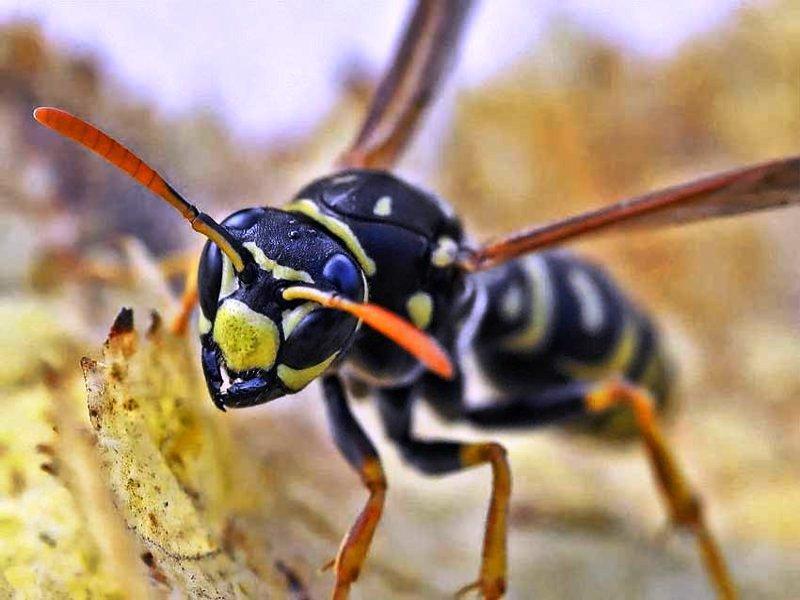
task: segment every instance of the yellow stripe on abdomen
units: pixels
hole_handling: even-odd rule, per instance
[[[555,360],[556,368],[564,374],[574,379],[591,381],[618,374],[624,374],[635,358],[639,344],[639,330],[634,319],[626,317],[623,326],[616,343],[605,355],[592,362],[584,361],[566,357],[561,357]]]

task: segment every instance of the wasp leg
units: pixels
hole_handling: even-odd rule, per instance
[[[716,589],[718,597],[731,600],[736,597],[734,585],[719,547],[704,518],[701,501],[676,462],[667,442],[656,421],[653,397],[644,389],[626,382],[616,380],[596,386],[586,397],[586,408],[592,412],[603,411],[617,405],[626,405],[632,410],[659,488],[674,523],[690,530],[695,535],[706,570]]]
[[[488,463],[492,469],[493,477],[491,498],[487,516],[484,538],[481,569],[478,581],[461,589],[458,595],[477,588],[486,599],[500,598],[506,590],[507,555],[506,546],[508,508],[511,489],[511,476],[505,449],[499,443],[465,443],[441,440],[421,441],[411,434],[411,392],[409,388],[382,390],[379,395],[379,408],[388,436],[397,444],[404,459],[424,473],[431,474],[445,474]]]
[[[475,425],[483,427],[496,427],[505,429],[528,428],[547,425],[586,414],[585,398],[590,388],[585,383],[576,383],[565,384],[542,390],[530,396],[517,398],[505,398],[501,401],[478,407],[463,407],[463,416]]]
[[[357,579],[368,551],[374,532],[382,513],[387,487],[386,481],[377,451],[353,415],[348,405],[341,381],[337,376],[327,376],[322,381],[327,413],[335,443],[348,462],[360,475],[362,482],[369,492],[369,497],[364,507],[343,540],[333,564],[336,577],[336,581],[332,596],[335,600],[347,598],[351,584]]]
[[[197,260],[193,258],[185,262],[184,267],[185,279],[180,303],[178,306],[178,311],[172,319],[169,327],[170,331],[176,335],[185,335],[189,328],[189,320],[191,317],[198,298],[197,284]]]
[[[677,464],[656,421],[654,398],[645,389],[623,381],[613,381],[599,385],[573,383],[544,390],[529,397],[508,399],[480,408],[463,407],[463,416],[473,424],[485,427],[513,428],[542,426],[567,418],[604,411],[616,406],[628,406],[633,412],[638,430],[643,440],[660,490],[665,500],[673,522],[689,529],[695,534],[706,569],[720,598],[731,599],[736,597],[733,583],[720,550],[703,517],[701,502]]]

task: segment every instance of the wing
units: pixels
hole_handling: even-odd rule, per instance
[[[339,160],[340,166],[363,168],[389,168],[396,162],[414,130],[423,112],[437,92],[444,73],[454,55],[472,0],[419,0],[391,63],[373,98],[365,120],[354,142]]]
[[[465,250],[460,260],[462,268],[469,271],[485,270],[524,254],[552,246],[592,233],[687,223],[723,216],[740,214],[773,208],[790,206],[800,203],[800,155],[726,172],[622,201],[615,204],[536,227],[507,237],[475,250]]]

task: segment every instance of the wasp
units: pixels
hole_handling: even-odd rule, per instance
[[[584,419],[625,410],[642,440],[670,520],[694,533],[706,571],[719,597],[735,598],[735,588],[719,546],[706,523],[700,497],[684,475],[658,423],[658,409],[668,398],[672,374],[656,325],[600,268],[557,247],[592,233],[685,223],[800,203],[800,155],[718,174],[528,229],[481,246],[470,245],[458,218],[446,202],[390,173],[439,86],[455,52],[472,3],[459,0],[419,0],[354,142],[339,158],[334,172],[305,186],[282,209],[265,206],[242,209],[219,223],[200,211],[135,154],[89,123],[56,108],[38,108],[33,115],[40,123],[94,151],[174,207],[207,242],[200,258],[197,290],[202,367],[212,401],[221,410],[257,405],[297,392],[319,378],[334,440],[346,460],[358,473],[369,496],[331,563],[335,576],[332,598],[346,598],[361,570],[383,510],[388,484],[375,446],[350,410],[346,378],[364,385],[375,400],[387,434],[410,464],[428,474],[440,475],[487,464],[493,476],[478,578],[460,592],[476,591],[486,598],[501,598],[506,588],[506,537],[512,474],[502,444],[422,439],[413,432],[413,408],[422,399],[447,419],[486,428],[532,428],[567,419]],[[480,405],[465,402],[465,378],[477,370],[494,385],[495,396]]]

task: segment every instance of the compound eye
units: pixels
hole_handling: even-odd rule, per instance
[[[264,215],[264,208],[248,208],[236,212],[227,217],[221,224],[227,228],[245,230],[250,228]]]
[[[323,268],[323,276],[325,280],[332,284],[337,292],[351,299],[359,301],[363,299],[363,280],[360,270],[352,260],[343,254],[336,254],[327,261]]]
[[[207,242],[202,252],[198,270],[198,287],[199,301],[202,312],[209,320],[213,321],[216,315],[220,291],[222,274],[222,254],[217,245],[211,242]]]

